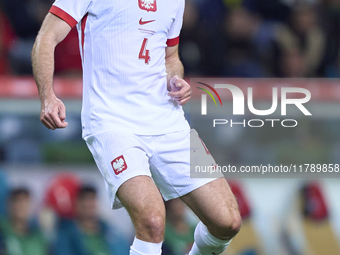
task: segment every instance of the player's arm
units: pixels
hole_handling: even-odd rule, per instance
[[[186,104],[189,100],[191,96],[190,89],[190,85],[183,79],[184,73],[184,69],[179,57],[178,52],[178,44],[174,46],[168,46],[166,49],[166,55],[165,59],[167,76],[167,87],[169,91],[169,95],[181,105]]]
[[[32,52],[32,63],[34,76],[38,89],[41,105],[40,121],[49,129],[64,128],[69,124],[65,122],[66,112],[64,104],[56,96],[53,89],[54,58],[54,51],[57,44],[63,40],[72,28],[63,20],[56,16],[50,13],[48,13],[37,36]]]

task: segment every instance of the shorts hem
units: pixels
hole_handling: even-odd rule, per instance
[[[211,182],[220,178],[225,178],[224,177],[220,177],[216,178],[205,178],[203,182],[201,178],[199,183],[194,183],[186,187],[181,192],[177,191],[174,193],[167,195],[166,196],[162,194],[163,199],[166,201],[177,198],[181,197],[188,194],[193,191]]]

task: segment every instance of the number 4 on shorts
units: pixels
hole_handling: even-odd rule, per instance
[[[149,54],[149,50],[146,49],[147,44],[148,40],[147,38],[144,38],[139,54],[139,59],[143,59],[145,60],[145,64],[149,64],[150,58]]]

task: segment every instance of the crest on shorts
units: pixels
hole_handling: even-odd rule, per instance
[[[121,173],[125,170],[127,169],[127,165],[123,156],[123,155],[120,156],[114,159],[111,163],[113,169],[116,175],[120,174]]]
[[[157,11],[157,5],[156,0],[138,0],[139,6],[140,9],[148,11],[155,12]]]

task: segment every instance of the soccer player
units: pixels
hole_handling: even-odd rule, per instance
[[[65,120],[65,106],[55,95],[53,88],[54,49],[57,44],[64,39],[72,27],[77,26],[83,67],[83,93],[82,124],[83,136],[103,176],[113,209],[125,206],[136,229],[136,236],[130,249],[130,255],[160,255],[164,232],[165,218],[165,210],[162,197],[167,200],[179,197],[194,211],[201,221],[197,226],[194,235],[195,241],[189,255],[221,254],[239,230],[241,223],[236,201],[225,179],[190,178],[190,149],[195,153],[194,158],[205,161],[207,165],[215,165],[215,161],[200,141],[197,133],[188,126],[181,106],[187,103],[190,98],[190,86],[183,78],[183,67],[178,55],[179,35],[182,23],[185,0],[123,0],[119,1],[99,0],[56,0],[46,17],[36,40],[32,53],[33,68],[41,102],[41,121],[49,129],[65,128],[68,124]],[[195,146],[190,148],[190,138]]]

